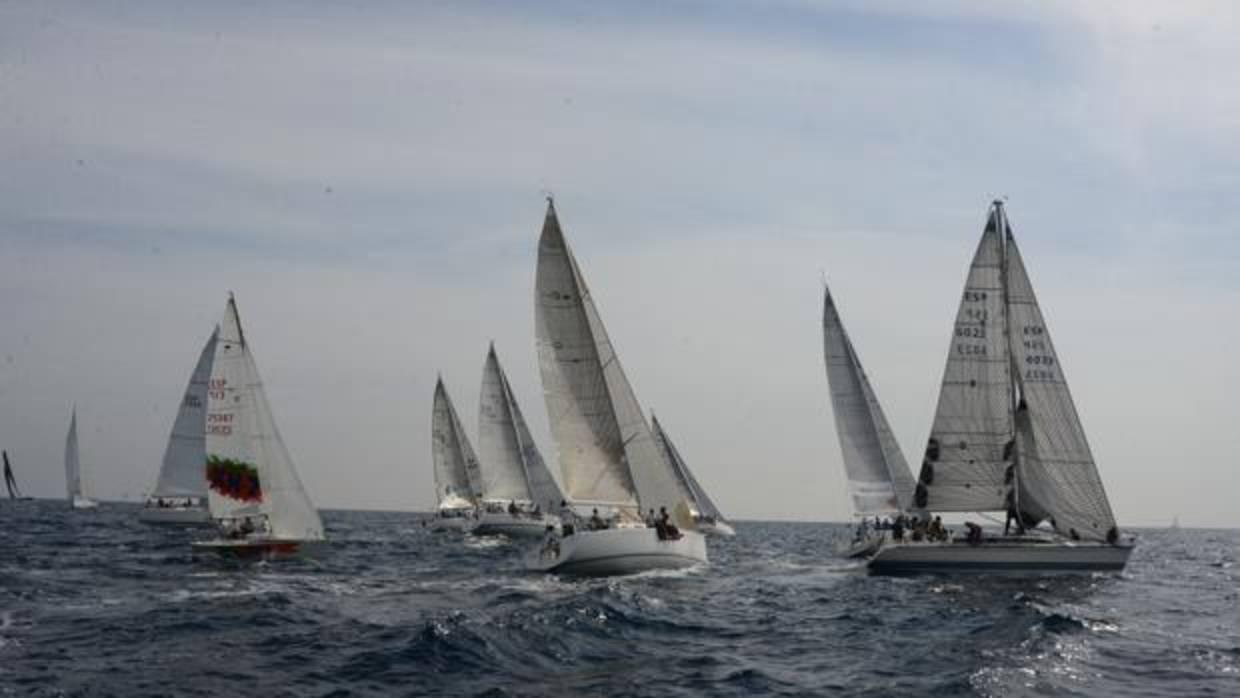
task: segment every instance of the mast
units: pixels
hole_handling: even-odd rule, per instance
[[[1012,345],[1013,339],[1011,329],[1011,295],[1009,287],[1008,227],[1002,201],[996,198],[993,202],[995,220],[998,229],[1000,257],[1000,293],[1002,294],[1003,334],[1006,343],[1007,363],[1006,361],[1009,422],[1012,428],[1009,471],[1010,477],[1004,477],[1008,485],[1008,516],[1014,513],[1020,530],[1024,528],[1024,518],[1020,508],[1020,461],[1021,441],[1016,420],[1019,407],[1020,393],[1020,371],[1014,364],[1015,356]]]

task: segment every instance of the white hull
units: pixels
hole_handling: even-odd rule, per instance
[[[1132,544],[1121,545],[1053,540],[997,538],[975,545],[959,540],[946,543],[885,543],[869,561],[868,570],[871,574],[899,575],[927,573],[971,574],[1081,574],[1122,571],[1132,550]]]
[[[477,519],[470,517],[434,517],[427,522],[427,527],[433,532],[468,532],[472,530],[477,523]]]
[[[658,539],[655,529],[642,527],[624,527],[595,531],[580,531],[559,540],[559,554],[544,550],[542,544],[526,558],[526,567],[531,570],[561,574],[587,576],[601,576],[620,575],[660,569],[680,569],[707,562],[707,548],[704,536],[696,531],[683,531],[681,539],[664,541]]]
[[[839,546],[838,551],[843,556],[854,559],[861,558],[866,558],[875,554],[886,539],[884,534],[876,532],[872,532],[860,539],[854,539],[847,544]]]
[[[525,516],[515,516],[505,513],[485,513],[480,516],[471,532],[473,535],[484,536],[502,535],[512,538],[538,538],[544,535],[549,524],[558,530],[559,524],[558,519],[544,516],[535,517]]]
[[[98,502],[85,497],[76,496],[72,499],[71,504],[73,509],[92,509],[98,507]]]
[[[207,525],[212,522],[209,512],[206,508],[198,507],[170,507],[166,508],[154,507],[144,507],[138,517],[141,522],[152,524],[183,525]]]
[[[696,529],[703,534],[707,536],[724,537],[734,537],[736,534],[735,529],[728,523],[724,521],[717,521],[712,523],[700,521],[696,521]]]

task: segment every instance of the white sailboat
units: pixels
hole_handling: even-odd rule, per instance
[[[1044,319],[1000,201],[994,203],[969,273],[956,321],[936,414],[913,499],[915,508],[938,512],[1000,511],[1017,524],[1015,535],[987,536],[976,526],[966,540],[917,543],[885,542],[868,564],[871,572],[885,574],[928,572],[1079,573],[1122,570],[1132,550],[1132,542],[1122,540]],[[1044,521],[1050,528],[1034,528]]]
[[[474,535],[542,536],[548,526],[558,526],[558,517],[553,516],[564,497],[536,446],[492,344],[485,361],[479,406],[479,445],[482,480],[482,498],[478,521],[473,531]]]
[[[194,552],[214,552],[229,555],[267,557],[309,552],[326,541],[322,523],[301,482],[276,425],[250,347],[243,332],[234,298],[230,295],[218,333],[208,386],[205,445],[209,511],[222,533],[217,539],[193,543]]]
[[[432,451],[436,492],[438,499],[437,511],[428,526],[434,531],[471,531],[477,523],[477,508],[481,498],[482,487],[479,463],[441,377],[435,387],[432,420]]]
[[[563,538],[548,540],[527,558],[527,567],[534,570],[583,575],[623,574],[653,569],[685,567],[707,562],[706,538],[695,529],[671,468],[655,442],[649,426],[618,359],[584,279],[561,230],[553,203],[549,201],[539,244],[535,299],[537,342],[543,386],[552,432],[557,444],[565,488],[573,510],[562,513],[569,517],[597,509],[608,524],[592,518],[593,526],[565,525]],[[674,538],[660,535],[642,522],[641,511],[665,509],[676,513],[680,534]]]
[[[66,439],[65,454],[65,463],[67,494],[69,501],[73,509],[88,509],[97,507],[98,503],[85,494],[89,489],[84,483],[82,474],[77,433],[76,406],[73,407],[70,426]]]
[[[825,360],[834,418],[854,513],[862,519],[847,553],[850,557],[862,557],[873,553],[882,542],[883,534],[865,525],[866,517],[896,516],[908,511],[914,491],[915,481],[844,326],[829,289],[824,289],[823,331]]]
[[[208,388],[218,335],[217,330],[212,333],[202,350],[188,383],[171,431],[154,491],[149,495],[139,517],[142,522],[159,524],[198,525],[211,523],[207,502],[206,455],[205,433],[207,416]]]
[[[675,474],[683,496],[690,502],[691,513],[696,529],[707,535],[730,537],[735,536],[735,530],[725,518],[698,481],[656,417],[652,413],[651,420],[651,428],[653,436]]]

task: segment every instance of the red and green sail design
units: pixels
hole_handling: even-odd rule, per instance
[[[262,502],[262,493],[259,478],[255,466],[245,462],[215,455],[207,455],[207,477],[210,488],[223,496],[247,502]]]

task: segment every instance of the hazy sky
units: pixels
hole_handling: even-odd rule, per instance
[[[72,402],[78,404],[83,464],[104,498],[136,497],[152,486],[178,401],[201,346],[233,289],[279,424],[313,500],[321,507],[425,509],[431,506],[430,405],[438,371],[472,430],[486,345],[492,338],[548,462],[555,463],[534,353],[532,289],[544,191],[550,192],[640,401],[655,411],[718,504],[734,518],[845,519],[849,514],[821,352],[821,277],[824,272],[910,462],[918,462],[930,424],[963,278],[992,197],[1008,196],[1008,209],[1120,524],[1240,525],[1239,389],[1240,222],[1240,5],[1230,2],[712,2],[4,3],[0,9],[0,436],[27,491],[40,497],[63,494],[62,450]]]

